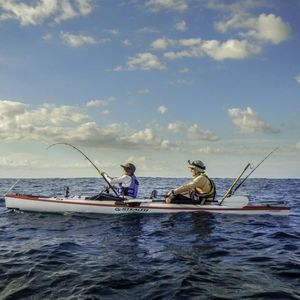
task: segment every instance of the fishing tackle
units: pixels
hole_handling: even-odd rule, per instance
[[[59,145],[65,145],[69,146],[73,148],[82,154],[93,166],[103,178],[115,194],[118,198],[119,197],[118,193],[116,191],[113,187],[109,182],[98,168],[86,154],[85,154],[79,149],[73,145],[69,143],[64,143],[63,142],[59,143],[52,144],[46,148],[48,149],[52,147],[52,146]]]

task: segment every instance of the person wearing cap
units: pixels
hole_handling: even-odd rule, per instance
[[[121,195],[124,196],[132,198],[136,198],[137,196],[139,183],[135,175],[134,174],[136,170],[136,169],[135,165],[131,163],[129,163],[120,166],[124,169],[124,173],[123,175],[119,177],[113,178],[109,176],[104,172],[101,172],[101,175],[104,176],[111,185],[118,185],[119,190]]]
[[[188,160],[189,167],[191,171],[193,177],[192,181],[169,192],[165,200],[167,204],[168,203],[196,204],[206,204],[214,200],[216,192],[215,184],[214,184],[213,180],[208,177],[205,173],[206,168],[203,162],[199,160],[192,161]]]

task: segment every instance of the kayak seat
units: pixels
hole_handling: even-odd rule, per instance
[[[90,197],[87,197],[86,200],[90,200],[107,201],[119,201],[124,199],[110,194],[104,193],[100,192],[102,193],[100,193]]]
[[[152,190],[152,191],[149,198],[152,199],[157,198],[157,190]]]

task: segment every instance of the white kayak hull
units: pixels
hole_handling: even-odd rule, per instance
[[[290,209],[285,206],[270,206],[268,205],[262,206],[247,205],[243,206],[239,205],[233,206],[234,200],[232,197],[227,206],[225,200],[222,205],[215,204],[211,205],[177,204],[167,204],[162,201],[153,201],[150,199],[135,199],[133,203],[124,203],[119,201],[117,202],[109,200],[90,200],[83,197],[64,198],[60,197],[49,197],[26,195],[6,195],[5,198],[6,207],[10,209],[17,209],[25,211],[30,211],[56,213],[74,212],[79,213],[117,214],[139,213],[143,214],[162,213],[195,212],[207,212],[211,213],[258,215],[266,214],[275,215],[287,215],[290,213]],[[239,195],[237,197],[237,203],[241,203]]]

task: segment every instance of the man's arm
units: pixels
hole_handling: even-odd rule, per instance
[[[186,194],[192,192],[193,189],[197,187],[202,187],[205,182],[204,179],[205,181],[204,177],[200,176],[199,176],[195,178],[190,182],[185,185],[183,185],[175,189],[174,192],[175,196],[177,194]]]
[[[104,175],[107,180],[108,180],[110,184],[114,185],[121,184],[125,187],[130,186],[131,180],[130,176],[126,175],[122,175],[121,177],[113,178],[110,177],[106,174]]]

